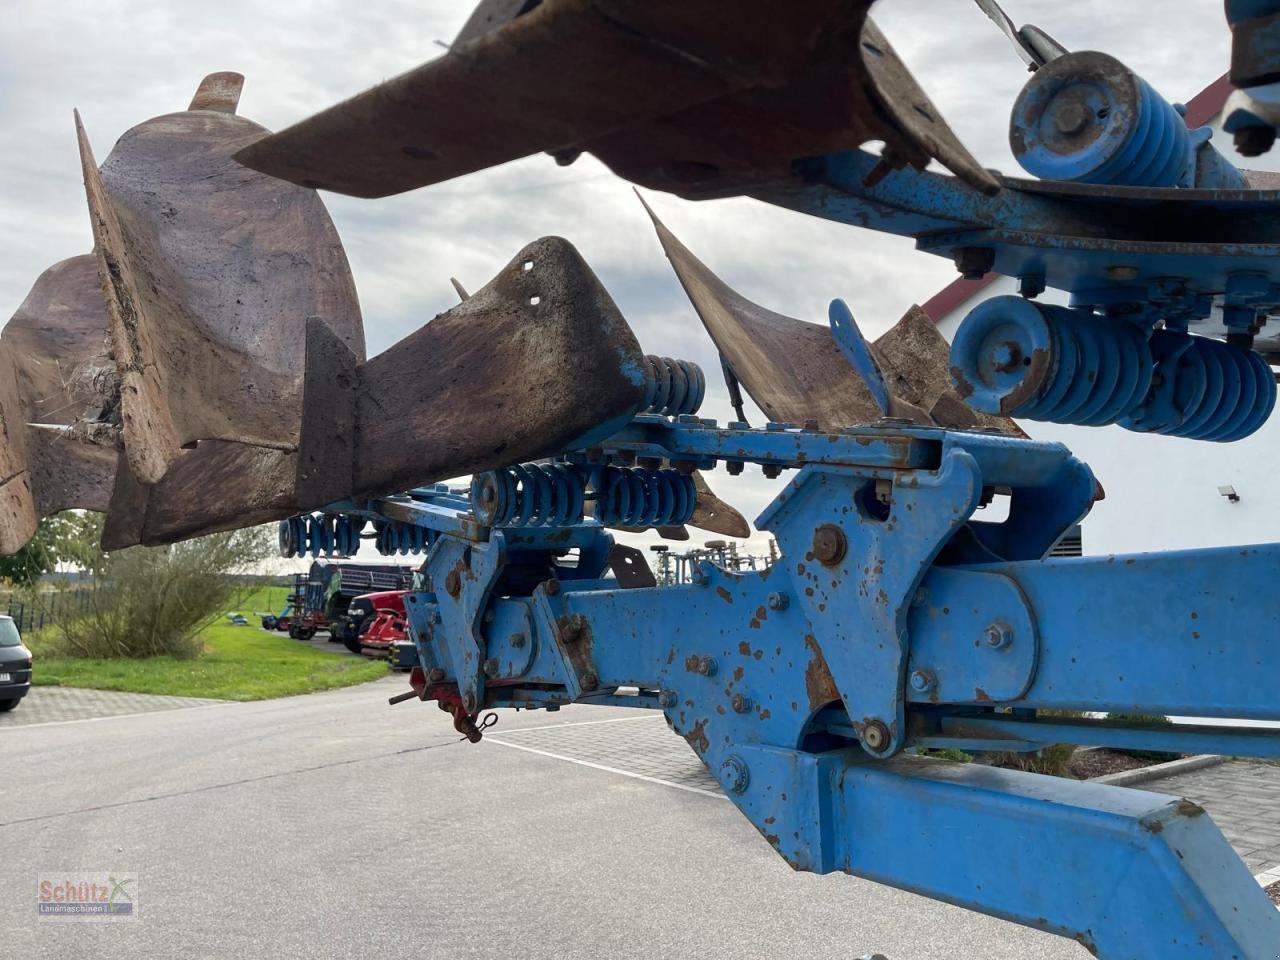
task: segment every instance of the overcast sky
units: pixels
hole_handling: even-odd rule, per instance
[[[100,161],[123,131],[149,117],[184,108],[202,75],[235,69],[248,77],[239,113],[275,130],[441,53],[436,41],[450,41],[474,5],[468,0],[315,0],[188,2],[181,0],[6,0],[0,35],[0,314],[12,313],[45,266],[92,248],[73,134],[72,108],[78,106]],[[542,235],[561,234],[578,246],[613,295],[647,350],[699,361],[710,376],[704,415],[732,420],[712,347],[672,274],[631,188],[589,157],[563,169],[541,155],[404,196],[375,201],[324,195],[351,259],[372,356],[457,302],[447,279],[456,275],[470,290],[485,284],[525,243]],[[830,298],[845,298],[872,338],[955,276],[950,263],[914,251],[911,242],[827,223],[744,199],[693,204],[659,193],[648,198],[667,225],[730,284],[767,307],[804,319],[824,323]],[[1006,140],[1008,112],[1027,75],[1006,40],[969,0],[881,0],[872,13],[953,128],[985,165],[1016,173]],[[1172,100],[1188,99],[1226,70],[1230,45],[1220,2],[1169,0],[1160,4],[1093,1],[1011,0],[1005,6],[1018,23],[1034,22],[1070,49],[1100,49],[1119,57]],[[751,471],[736,480],[718,471],[712,484],[753,520],[778,485]]]

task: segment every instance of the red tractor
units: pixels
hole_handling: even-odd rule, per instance
[[[354,653],[382,656],[388,655],[395,643],[407,640],[408,636],[406,620],[405,597],[410,591],[398,590],[361,595],[352,599],[343,618],[333,624],[332,631]]]

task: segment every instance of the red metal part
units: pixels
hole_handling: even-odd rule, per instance
[[[384,653],[394,644],[408,638],[407,627],[403,610],[379,609],[359,637],[360,646],[366,651],[373,650]]]
[[[455,684],[429,683],[424,670],[419,666],[412,669],[410,673],[410,686],[421,701],[436,700],[441,710],[452,713],[455,729],[471,742],[476,743],[482,739],[482,732],[475,722],[479,714],[469,714],[463,705],[459,691]]]

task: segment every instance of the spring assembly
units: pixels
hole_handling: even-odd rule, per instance
[[[327,515],[303,515],[280,521],[278,528],[279,554],[287,558],[351,556],[358,552],[361,533],[365,524],[364,518]]]
[[[689,522],[696,505],[696,489],[692,477],[671,469],[650,470],[607,466],[593,470],[592,486],[596,493],[596,519],[608,526],[646,527],[655,526],[678,526]]]
[[[1127,429],[1225,443],[1241,439],[1257,431],[1268,420],[1276,401],[1276,379],[1268,364],[1255,352],[1217,341],[1168,331],[1156,331],[1150,343],[1157,359],[1154,386],[1143,405],[1118,422]]]
[[[396,521],[376,521],[375,526],[375,546],[381,556],[420,554],[430,549],[436,538],[433,532],[423,527]]]
[[[581,523],[584,514],[585,484],[583,475],[569,465],[557,463],[528,463],[480,473],[473,478],[470,491],[472,509],[479,521],[488,526],[561,526]]]
[[[975,410],[1034,420],[1095,426],[1113,423],[1128,414],[1146,397],[1153,375],[1153,358],[1143,330],[1124,320],[1110,320],[1084,310],[1034,303],[1015,296],[1003,296],[984,301],[966,317],[955,337],[950,356],[954,384]]]
[[[1276,398],[1276,382],[1266,362],[1253,351],[1180,332],[1158,330],[1148,338],[1140,327],[1121,318],[1105,318],[1088,311],[1034,303],[1012,296],[992,298],[971,311],[955,335],[950,358],[955,386],[975,410],[1033,420],[1093,426],[1117,423],[1131,430],[1222,442],[1240,439],[1256,431],[1270,415]]]
[[[1209,187],[1238,189],[1246,186],[1242,173],[1210,146],[1203,146],[1208,131],[1189,131],[1182,115],[1140,77],[1113,58],[1101,53],[1081,51],[1057,58],[1036,71],[1015,102],[1010,124],[1010,143],[1016,158],[1028,172],[1043,179],[1141,187]],[[1213,162],[1204,163],[1197,182],[1197,150],[1204,151]]]
[[[704,374],[696,363],[647,354],[644,359],[646,386],[646,393],[639,412],[667,416],[689,415],[698,412],[705,395],[706,383]]]
[[[359,550],[361,535],[366,524],[365,518],[344,515],[338,517],[335,522],[334,538],[335,550],[340,556],[347,557],[354,556]]]

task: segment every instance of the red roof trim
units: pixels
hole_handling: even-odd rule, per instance
[[[1186,103],[1185,121],[1188,127],[1194,129],[1210,123],[1222,110],[1233,89],[1228,74],[1224,74]]]
[[[922,305],[922,309],[936,324],[964,303],[994,282],[999,275],[989,272],[977,281],[958,277]],[[1210,123],[1222,110],[1233,89],[1228,74],[1224,74],[1186,103],[1185,121],[1188,127],[1194,129]]]
[[[965,302],[993,283],[1000,275],[995,273],[987,273],[982,278],[975,280],[961,277],[954,280],[922,305],[922,309],[934,322],[938,323]]]

